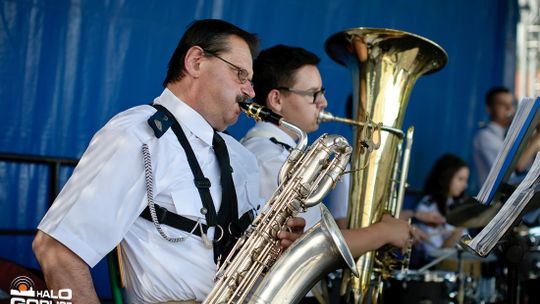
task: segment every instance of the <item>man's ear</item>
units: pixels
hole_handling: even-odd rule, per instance
[[[185,72],[195,78],[198,78],[201,72],[201,60],[204,56],[204,50],[198,46],[193,46],[188,50],[184,59],[184,68]]]
[[[283,102],[282,100],[282,96],[280,91],[276,89],[273,89],[268,93],[267,98],[267,106],[274,112],[278,114],[281,114]]]

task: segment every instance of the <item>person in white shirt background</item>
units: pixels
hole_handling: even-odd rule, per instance
[[[508,88],[502,87],[494,87],[487,92],[485,101],[486,107],[486,111],[489,116],[489,122],[476,133],[473,140],[473,157],[477,178],[478,188],[484,183],[491,168],[494,164],[498,153],[503,149],[503,145],[507,130],[511,123],[516,109],[514,97]],[[515,168],[515,173],[509,180],[509,184],[515,184],[519,182],[530,165],[535,155],[540,149],[540,132],[536,132],[530,139],[527,147],[519,158]]]
[[[485,102],[490,121],[482,128],[477,132],[473,140],[473,157],[478,186],[479,189],[485,181],[491,168],[495,163],[498,153],[502,150],[507,130],[511,123],[516,110],[515,100],[510,90],[504,87],[494,87],[487,92]],[[516,163],[513,174],[509,178],[507,182],[510,185],[517,186],[525,176],[536,155],[540,150],[540,125],[538,125],[535,132],[528,141],[527,145]],[[540,209],[537,209],[524,215],[523,219],[530,225],[540,225]]]
[[[477,188],[481,188],[497,158],[498,154],[504,147],[504,142],[506,134],[511,123],[516,110],[516,104],[514,96],[508,88],[502,87],[493,87],[486,94],[485,102],[486,106],[486,111],[489,116],[489,122],[478,131],[473,140],[473,156],[475,173],[477,178]],[[540,125],[538,125],[535,132],[529,139],[526,147],[520,156],[515,166],[514,171],[507,182],[510,186],[516,186],[522,181],[526,174],[536,155],[540,150]],[[522,222],[531,227],[540,225],[540,209],[538,208],[529,211],[522,216]],[[531,297],[538,298],[537,288],[538,284],[537,280],[524,281],[524,293]],[[530,259],[531,253],[525,253],[524,260]],[[489,290],[483,294],[494,293],[493,290]],[[507,189],[512,189],[512,187],[507,187]],[[506,193],[508,197],[511,193]],[[490,269],[492,272],[496,269]]]
[[[222,212],[231,218],[230,224],[259,206],[258,173],[255,157],[233,138],[221,132],[236,121],[241,111],[237,103],[255,96],[250,80],[253,74],[252,61],[258,50],[258,37],[224,21],[211,19],[196,21],[187,29],[170,60],[162,94],[154,100],[153,106],[145,105],[129,109],[113,117],[93,138],[73,174],[40,224],[32,247],[44,273],[49,288],[54,290],[72,288],[73,303],[99,303],[89,270],[110,251],[120,244],[125,272],[126,290],[129,303],[156,303],[172,301],[200,302],[204,299],[212,287],[217,261],[226,251],[218,251],[222,237],[230,240],[234,238],[220,222]],[[280,233],[281,245],[287,248],[301,233],[305,223],[303,219],[295,218],[289,221],[290,231]],[[232,172],[223,173],[217,148],[225,142]],[[158,217],[143,217],[143,211],[149,210],[150,199],[157,205]],[[224,176],[233,176],[233,192],[225,191]],[[186,224],[186,228],[181,229],[168,222],[171,218]],[[195,166],[205,175],[203,180],[196,180]],[[187,151],[191,149],[196,157],[192,162]],[[153,172],[144,172],[150,163]],[[188,144],[180,140],[182,131]],[[144,146],[147,150],[143,158]]]

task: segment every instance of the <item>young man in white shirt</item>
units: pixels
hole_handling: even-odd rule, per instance
[[[327,105],[322,84],[322,80],[317,66],[319,59],[316,55],[304,49],[282,45],[277,45],[261,52],[254,63],[254,85],[256,92],[255,102],[266,106],[289,122],[297,126],[307,133],[312,132],[318,129],[318,115]],[[264,122],[258,122],[246,135],[240,142],[255,154],[261,172],[260,186],[262,198],[268,199],[278,185],[278,172],[289,154],[288,147],[296,145],[297,136],[284,128]],[[342,229],[343,234],[354,257],[358,257],[368,251],[375,250],[386,244],[390,244],[402,248],[406,246],[411,237],[411,230],[408,222],[385,215],[380,222],[364,229]],[[306,219],[306,229],[318,221],[320,216],[316,208],[310,208],[307,212],[299,215]],[[349,197],[345,194],[344,199]]]
[[[507,130],[511,123],[516,109],[514,101],[514,97],[508,89],[503,87],[494,87],[487,92],[486,97],[486,111],[489,115],[490,121],[482,128],[477,132],[473,140],[473,155],[477,178],[478,186],[481,187],[495,162],[498,154],[503,149],[503,145]],[[516,184],[520,182],[535,156],[540,149],[540,132],[536,132],[531,138],[526,148],[523,152],[516,164],[515,173],[509,179],[509,184]]]

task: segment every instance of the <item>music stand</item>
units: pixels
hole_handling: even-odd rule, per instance
[[[508,269],[508,274],[507,278],[508,286],[508,298],[511,304],[519,303],[519,297],[518,288],[519,284],[518,267],[526,251],[526,246],[523,240],[512,233],[513,227],[519,223],[524,213],[528,211],[533,210],[533,206],[538,206],[540,199],[540,185],[536,184],[532,189],[535,193],[526,197],[521,197],[521,199],[514,197],[523,194],[516,191],[510,197],[491,221],[480,232],[476,237],[472,238],[468,235],[463,236],[459,243],[466,250],[479,256],[485,256],[491,252],[495,246],[499,246]]]

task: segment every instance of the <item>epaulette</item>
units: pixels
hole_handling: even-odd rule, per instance
[[[173,122],[166,114],[158,110],[155,114],[150,117],[147,121],[149,125],[153,130],[156,137],[159,138],[172,126]]]

